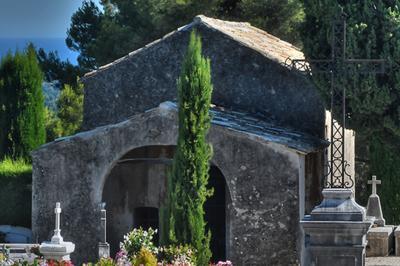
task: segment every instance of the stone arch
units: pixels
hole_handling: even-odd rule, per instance
[[[160,228],[159,221],[158,211],[165,197],[166,189],[167,168],[172,162],[175,146],[173,145],[149,145],[135,148],[125,153],[117,162],[113,162],[110,167],[109,174],[105,177],[102,192],[102,202],[106,202],[106,207],[108,214],[108,224],[107,222],[108,241],[111,245],[111,254],[114,255],[118,251],[119,243],[123,239],[122,236],[135,227],[142,227],[147,229],[149,223],[141,221],[148,219],[157,219],[157,227],[152,220],[153,228]],[[213,259],[216,261],[226,259],[228,244],[230,223],[228,206],[232,201],[225,177],[221,169],[211,162],[210,165],[210,180],[209,185],[215,192],[213,196],[207,200],[205,207],[205,216],[207,223],[207,227],[212,233],[211,247],[213,251]],[[155,238],[156,242],[158,241],[158,233]],[[144,211],[139,215],[138,210]]]

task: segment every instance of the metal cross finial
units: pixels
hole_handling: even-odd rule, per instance
[[[342,11],[333,22],[332,26],[331,55],[331,59],[313,60],[291,60],[291,65],[292,69],[299,70],[306,74],[317,73],[323,73],[331,75],[329,79],[331,90],[331,97],[330,110],[332,114],[330,138],[330,150],[325,187],[332,188],[352,188],[354,184],[354,179],[348,174],[346,169],[349,165],[345,158],[345,138],[346,116],[346,88],[341,84],[337,84],[339,80],[350,72],[349,70],[354,68],[360,73],[385,73],[384,60],[376,59],[349,59],[346,55],[346,22],[344,13]]]
[[[372,180],[368,180],[368,184],[371,184],[372,186],[372,195],[376,195],[376,186],[377,184],[381,184],[381,180],[377,180],[375,175],[373,175],[372,178]]]

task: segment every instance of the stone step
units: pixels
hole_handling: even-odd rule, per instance
[[[367,257],[366,260],[366,266],[399,266],[400,264],[400,257],[390,256],[386,257]]]

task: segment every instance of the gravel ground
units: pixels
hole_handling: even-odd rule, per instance
[[[366,259],[366,266],[400,266],[400,257],[369,257],[367,258]]]

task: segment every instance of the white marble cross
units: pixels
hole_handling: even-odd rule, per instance
[[[56,243],[59,244],[63,242],[63,239],[60,233],[61,232],[60,227],[60,217],[61,211],[60,202],[56,202],[56,208],[54,209],[55,215],[55,227],[54,234],[51,240],[52,243]]]
[[[375,175],[373,175],[372,178],[372,180],[368,180],[368,184],[372,184],[372,195],[376,195],[376,186],[377,184],[381,184],[381,180],[377,180]]]

